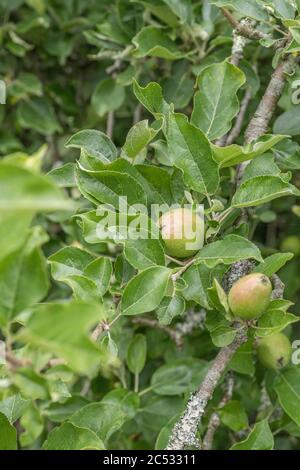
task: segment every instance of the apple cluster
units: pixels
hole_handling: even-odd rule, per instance
[[[159,225],[167,254],[173,257],[180,258],[187,258],[191,257],[201,249],[203,245],[204,234],[198,232],[201,225],[199,216],[191,210],[183,208],[171,209],[159,219]],[[249,322],[258,320],[266,311],[271,301],[272,287],[270,279],[264,274],[255,272],[244,276],[234,283],[228,294],[228,302],[231,312],[236,319]],[[263,338],[258,341],[257,351],[258,357],[264,367],[274,369],[279,369],[286,366],[290,362],[292,351],[291,344],[287,336],[281,333],[277,333]],[[300,250],[300,246],[296,245],[294,238],[292,238],[285,244],[285,248],[289,248],[293,252]]]

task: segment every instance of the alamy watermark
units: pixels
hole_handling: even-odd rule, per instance
[[[299,79],[292,81],[291,87],[293,91],[291,96],[291,100],[293,104],[297,105],[300,104],[300,79]]]
[[[0,104],[6,104],[6,85],[4,81],[2,80],[0,80]]]
[[[150,216],[147,207],[141,204],[127,205],[127,197],[120,197],[117,208],[106,204],[98,206],[96,213],[95,224],[90,235],[96,241],[112,241],[117,243],[121,243],[127,240],[148,239],[160,239],[162,235],[164,239],[172,239],[177,240],[182,239],[186,240],[185,248],[192,251],[203,246],[204,240],[204,206],[201,204],[185,204],[184,206],[176,205],[169,206],[166,204],[152,204],[150,208]],[[168,214],[166,218],[160,219],[166,214]]]
[[[292,357],[291,361],[293,365],[299,365],[300,363],[300,340],[296,340],[292,342],[292,348],[293,350]]]

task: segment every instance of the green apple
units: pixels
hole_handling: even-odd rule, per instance
[[[260,273],[252,273],[241,278],[236,282],[233,285],[228,295],[228,301],[230,309],[235,316],[245,320],[251,320],[259,318],[267,308],[270,302],[272,290],[272,286],[268,277]]]
[[[259,341],[257,351],[258,357],[260,361],[266,368],[275,369],[280,369],[286,366],[290,361],[292,353],[292,349],[291,344],[289,340],[285,335],[281,333],[277,333],[263,338]]]
[[[173,257],[180,258],[186,258],[191,257],[203,247],[204,236],[203,229],[203,222],[199,216],[191,210],[186,208],[177,208],[169,211],[162,215],[159,221],[159,225],[161,232],[162,238],[164,242],[167,254]]]

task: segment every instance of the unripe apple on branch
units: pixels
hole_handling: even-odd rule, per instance
[[[292,353],[292,349],[291,344],[287,336],[281,333],[277,333],[263,338],[259,341],[257,351],[258,357],[261,364],[267,368],[273,369],[277,370],[287,366],[290,361]]]
[[[233,285],[228,295],[228,300],[229,306],[234,316],[244,320],[253,320],[259,318],[266,310],[270,302],[272,290],[272,285],[268,277],[260,273],[251,273],[241,278],[236,282]]]
[[[203,230],[203,224],[201,219],[198,214],[187,208],[175,208],[177,209],[172,209],[161,216],[159,220],[159,225],[161,232],[162,238],[164,242],[167,254],[177,258],[186,258],[191,257],[203,247],[203,241],[204,237]]]

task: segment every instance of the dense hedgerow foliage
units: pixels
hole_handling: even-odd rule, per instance
[[[184,413],[191,393],[198,390],[220,349],[232,346],[243,328],[247,336],[231,357],[197,428],[197,438],[204,438],[215,410],[220,421],[209,447],[216,449],[300,449],[300,372],[295,342],[290,364],[282,369],[264,367],[279,363],[264,350],[264,364],[257,361],[257,346],[264,337],[283,332],[291,343],[299,338],[299,308],[300,124],[298,54],[300,50],[300,1],[116,0],[0,0],[0,78],[6,86],[6,104],[0,105],[0,353],[0,449],[164,449],[167,445],[174,425]],[[169,256],[162,237],[150,237],[152,205],[203,207],[204,246],[188,260]],[[265,274],[272,282],[275,294],[260,318],[246,323],[236,322],[226,299],[233,280],[252,271]],[[142,204],[144,209],[139,215],[145,238],[117,240],[115,233],[137,217],[133,214],[123,221],[119,203],[126,196],[128,205]],[[113,215],[115,210],[120,211],[110,227],[108,239],[102,230],[104,216]],[[259,127],[252,119],[259,108]],[[98,210],[102,203],[108,206],[105,214]],[[283,365],[291,358],[287,349]],[[270,93],[262,101],[267,86]],[[233,35],[232,19],[237,27]],[[286,286],[283,294],[280,279]]]

